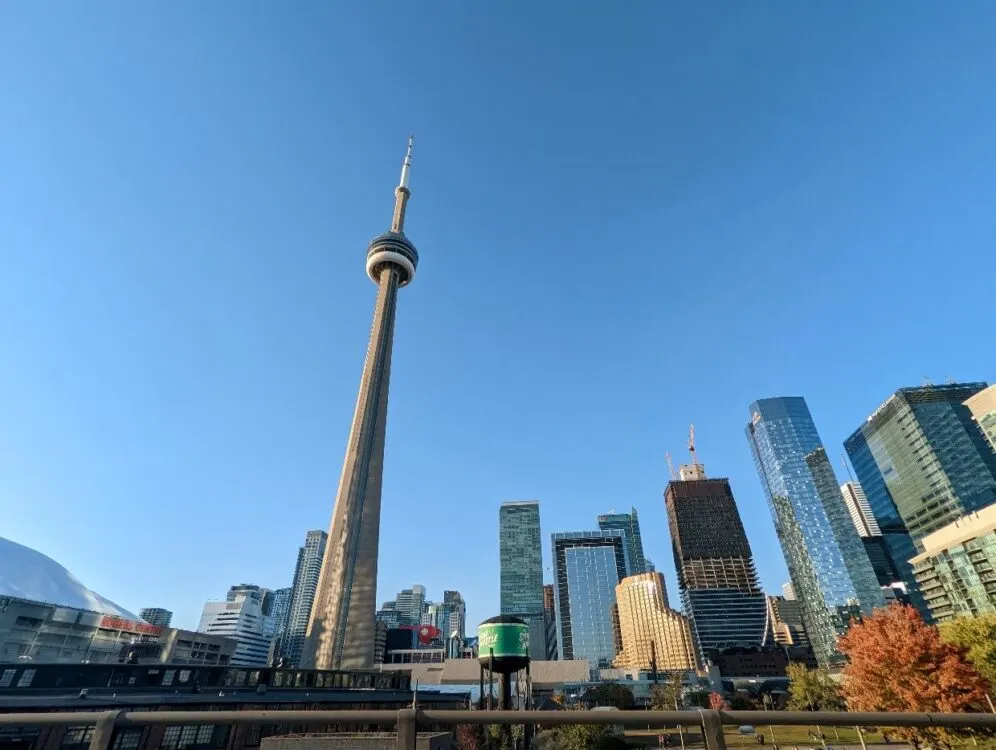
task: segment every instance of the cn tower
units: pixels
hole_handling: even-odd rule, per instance
[[[398,289],[412,282],[418,262],[417,250],[403,232],[408,197],[413,138],[409,138],[408,147],[397,188],[391,230],[372,239],[366,254],[366,273],[377,286],[373,321],[354,414],[330,526],[328,542],[321,569],[300,667],[321,669],[374,667],[376,590],[383,467],[390,370]]]

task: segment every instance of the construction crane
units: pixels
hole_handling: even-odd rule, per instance
[[[690,424],[688,444],[688,449],[692,459],[692,465],[698,465],[699,463],[696,452],[695,443],[695,435],[694,424]]]
[[[678,475],[674,468],[672,460],[669,452],[665,452],[665,456],[666,460],[669,470],[671,480],[678,480]]]

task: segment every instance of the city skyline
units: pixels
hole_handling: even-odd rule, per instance
[[[373,293],[360,268],[367,240],[383,226],[404,138],[419,133],[418,204],[409,221],[428,262],[404,298],[399,319],[384,481],[378,600],[418,580],[432,591],[460,590],[467,599],[469,627],[499,612],[494,509],[508,498],[538,498],[546,532],[584,528],[613,508],[638,508],[645,551],[676,592],[661,494],[668,478],[663,452],[678,453],[689,421],[708,436],[703,459],[729,476],[765,591],[775,592],[787,576],[742,431],[744,406],[759,397],[805,395],[830,456],[888,394],[924,380],[996,380],[979,344],[990,336],[986,298],[962,288],[990,268],[995,222],[983,198],[996,191],[996,170],[987,169],[996,105],[983,95],[996,54],[982,32],[996,21],[996,9],[912,8],[899,26],[885,7],[742,8],[717,16],[700,7],[629,7],[613,14],[565,14],[544,6],[528,28],[502,5],[398,15],[311,5],[299,16],[277,6],[242,15],[224,2],[196,13],[174,6],[76,16],[20,3],[5,9],[0,41],[10,95],[0,102],[0,157],[9,168],[0,208],[10,272],[0,282],[0,334],[10,366],[0,373],[0,456],[7,537],[56,557],[86,584],[133,611],[152,604],[172,609],[176,625],[196,627],[200,604],[241,579],[286,588],[304,531],[327,526],[355,400]],[[689,343],[723,358],[724,367],[677,366],[674,354]],[[963,280],[936,288],[927,270],[942,252],[964,270]],[[147,534],[135,535],[130,511],[137,505],[170,509]],[[174,547],[199,550],[157,568],[147,556]],[[482,25],[502,31],[505,48],[472,43]],[[441,543],[454,566],[422,553],[412,538]],[[82,529],[98,519],[100,540],[115,539],[114,562]],[[562,28],[566,49],[552,62],[546,28]],[[929,298],[931,316],[900,316],[901,304]],[[649,236],[658,241],[638,275],[633,258]],[[398,34],[404,16],[406,42],[375,47],[368,40]],[[219,546],[220,534],[249,543]],[[868,295],[867,279],[888,281]],[[700,59],[703,39],[717,52]],[[831,341],[847,356],[827,356]]]

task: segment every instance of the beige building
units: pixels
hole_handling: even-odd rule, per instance
[[[612,664],[617,668],[651,669],[654,657],[658,671],[697,671],[698,661],[688,619],[667,606],[666,591],[663,577],[658,571],[626,577],[615,587],[622,648]]]
[[[996,451],[996,383],[976,394],[964,402],[966,407],[971,411],[973,418],[978,424],[995,451]]]
[[[787,647],[796,646],[810,646],[809,641],[802,618],[800,602],[794,599],[788,599],[782,596],[770,596],[766,596],[767,620],[773,639],[778,645]]]
[[[996,612],[996,517],[996,505],[991,505],[954,521],[922,539],[924,552],[910,560],[923,595],[936,621]]]

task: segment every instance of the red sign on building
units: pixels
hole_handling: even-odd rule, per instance
[[[164,628],[143,622],[138,622],[125,619],[120,617],[107,615],[103,617],[100,624],[100,628],[107,629],[111,629],[137,633],[145,635],[160,636]]]

